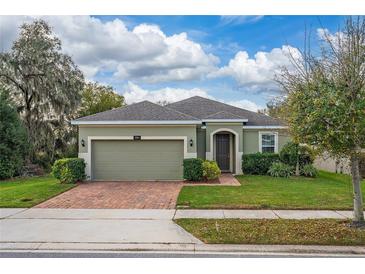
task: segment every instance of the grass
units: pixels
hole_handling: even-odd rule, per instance
[[[76,186],[75,184],[60,184],[58,180],[50,176],[42,176],[38,177],[34,177],[24,178],[15,179],[7,181],[0,181],[0,207],[18,208],[21,207],[31,207],[59,194]]]
[[[249,219],[245,220],[235,219],[221,219],[217,220],[211,219],[179,219],[174,221],[203,242],[211,244],[283,244],[306,245],[365,245],[365,229],[360,229],[350,228],[348,225],[350,221],[330,219],[295,220],[283,219],[275,219],[271,220],[265,219]]]
[[[263,209],[267,208],[274,209],[352,209],[352,185],[350,176],[342,174],[338,174],[320,171],[318,178],[295,177],[287,178],[276,178],[268,176],[248,175],[236,176],[242,185],[238,187],[226,186],[184,186],[179,195],[177,203],[177,207],[209,209],[219,208],[246,209]],[[365,184],[362,180],[362,190],[363,196],[365,199]]]

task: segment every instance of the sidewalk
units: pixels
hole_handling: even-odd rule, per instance
[[[18,250],[37,251],[47,250],[52,251],[60,250],[64,251],[77,250],[81,252],[90,251],[143,251],[184,252],[195,253],[204,252],[283,253],[296,253],[353,254],[365,254],[365,247],[337,246],[311,246],[267,245],[210,245],[203,243],[173,222],[174,218],[296,218],[338,218],[343,219],[351,217],[351,211],[265,210],[173,210],[139,209],[44,209],[37,208],[25,209],[8,209],[0,208],[0,251],[10,252]]]
[[[192,210],[176,210],[175,219],[188,218],[198,218],[221,219],[237,218],[242,219],[307,219],[319,219],[323,218],[340,219],[345,219],[352,218],[353,211],[318,210],[196,210],[190,209]]]

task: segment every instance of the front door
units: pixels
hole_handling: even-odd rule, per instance
[[[226,172],[230,171],[230,141],[229,134],[217,134],[216,137],[216,160],[218,165],[221,170],[221,171]]]

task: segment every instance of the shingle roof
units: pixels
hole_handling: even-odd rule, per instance
[[[137,103],[107,111],[102,112],[92,115],[80,118],[74,121],[172,121],[199,120],[199,119],[170,108],[161,106],[148,101],[144,101]]]
[[[204,119],[243,119],[242,117],[228,112],[222,111],[219,112],[205,116]]]
[[[173,109],[200,119],[203,119],[210,115],[213,115],[222,112],[230,113],[239,117],[243,119],[249,119],[246,125],[253,126],[272,126],[285,125],[280,120],[261,114],[243,109],[236,107],[223,103],[205,98],[199,96],[195,96],[166,106]]]
[[[280,120],[261,114],[236,107],[209,99],[197,96],[195,96],[166,106],[162,106],[148,101],[144,101],[123,107],[76,119],[72,123],[84,122],[88,123],[97,122],[113,122],[127,121],[134,123],[140,121],[157,121],[161,122],[178,121],[193,121],[190,123],[195,123],[204,120],[220,120],[224,119],[231,120],[248,119],[247,126],[277,126],[284,125]]]

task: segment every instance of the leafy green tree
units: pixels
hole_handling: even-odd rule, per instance
[[[116,108],[121,107],[125,104],[123,96],[115,92],[111,86],[105,86],[98,83],[87,83],[84,88],[82,92],[82,99],[80,108],[78,114],[81,116],[85,116],[94,114],[100,112]]]
[[[287,113],[290,130],[296,142],[311,144],[321,151],[327,151],[333,156],[339,158],[346,157],[350,159],[353,190],[354,214],[353,224],[357,226],[365,226],[361,188],[361,180],[359,172],[359,163],[361,148],[365,148],[365,20],[362,16],[355,19],[349,17],[341,31],[334,35],[326,33],[320,42],[321,48],[320,56],[314,56],[306,49],[299,58],[291,57],[295,70],[284,69],[277,79],[287,94]]]
[[[8,178],[18,174],[23,165],[25,156],[28,150],[27,134],[25,128],[24,128],[17,112],[13,105],[11,105],[7,92],[0,87],[0,179]]]
[[[30,154],[30,160],[34,161],[37,153],[45,153],[52,160],[55,152],[55,144],[62,134],[68,122],[68,118],[76,111],[79,105],[81,97],[81,92],[84,85],[84,78],[82,73],[71,59],[71,57],[62,53],[61,42],[52,32],[51,28],[44,20],[36,20],[29,24],[23,24],[20,30],[20,34],[18,38],[14,43],[10,52],[0,54],[0,84],[2,84],[9,90],[12,97],[20,114],[27,131],[32,148]]]

